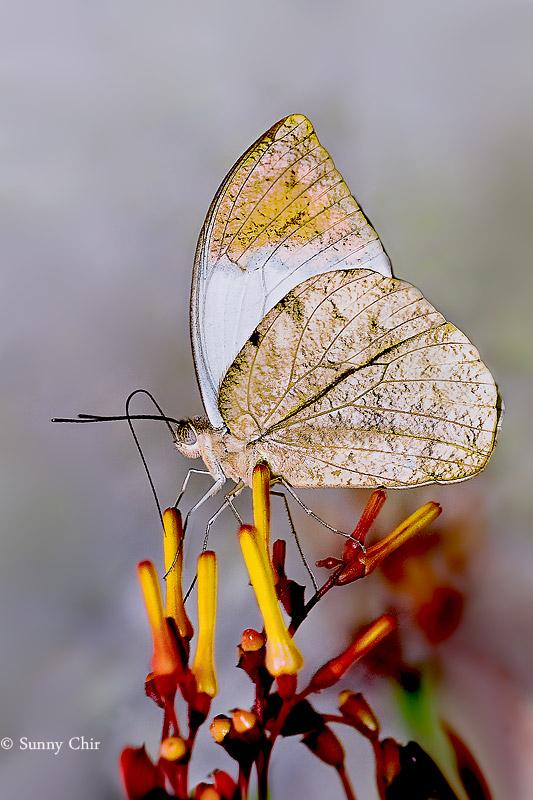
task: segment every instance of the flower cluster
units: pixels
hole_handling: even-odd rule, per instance
[[[168,508],[163,515],[166,586],[164,603],[157,573],[152,562],[140,562],[138,572],[153,640],[151,671],[146,680],[146,693],[164,711],[160,751],[155,763],[142,748],[126,747],[121,756],[121,772],[128,800],[167,798],[206,800],[247,800],[252,779],[257,781],[257,798],[267,800],[269,788],[269,768],[274,748],[280,738],[297,735],[312,754],[335,770],[348,800],[356,797],[346,770],[344,749],[332,727],[341,724],[368,739],[375,759],[376,784],[380,798],[454,798],[452,790],[431,758],[414,741],[402,746],[391,738],[381,738],[379,721],[362,694],[344,688],[340,692],[335,713],[318,712],[313,701],[318,693],[337,684],[355,664],[396,631],[397,621],[392,613],[384,613],[358,633],[343,651],[326,662],[303,684],[298,683],[304,659],[293,637],[314,606],[329,592],[371,574],[392,552],[432,524],[441,512],[437,503],[427,502],[383,539],[366,548],[364,542],[385,500],[384,491],[374,491],[352,535],[345,539],[342,553],[317,563],[331,571],[323,585],[306,601],[304,588],[287,576],[285,563],[286,541],[270,542],[270,497],[271,477],[268,465],[260,463],[254,470],[252,488],[254,525],[242,525],[237,536],[263,622],[263,630],[244,629],[238,648],[238,664],[254,685],[254,702],[250,708],[237,707],[227,714],[218,714],[209,722],[212,738],[236,764],[235,775],[216,769],[208,781],[189,788],[188,769],[198,730],[209,718],[212,699],[217,692],[214,646],[217,593],[217,562],[215,553],[207,550],[199,556],[197,568],[198,629],[195,635],[184,605],[182,587],[183,530],[179,512]],[[179,692],[187,707],[187,724],[177,718],[175,701]]]

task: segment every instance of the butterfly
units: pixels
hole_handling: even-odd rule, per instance
[[[217,191],[200,233],[193,270],[190,313],[192,347],[197,378],[207,417],[181,421],[176,428],[176,444],[182,455],[202,459],[215,482],[197,505],[217,492],[229,480],[250,486],[253,467],[261,459],[291,487],[409,488],[434,482],[445,483],[468,479],[485,467],[495,445],[502,407],[495,381],[468,338],[442,316],[413,285],[393,277],[390,261],[379,238],[305,116],[296,114],[277,122],[253,144],[235,164]]]

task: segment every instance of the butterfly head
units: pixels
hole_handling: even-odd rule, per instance
[[[196,458],[200,456],[199,437],[199,432],[196,424],[197,420],[193,419],[181,420],[175,428],[175,443],[178,450],[185,456],[189,458]]]
[[[209,456],[212,450],[213,438],[216,438],[216,432],[208,420],[202,417],[195,417],[193,418],[180,421],[174,428],[176,446],[180,453],[188,458],[194,459],[200,457],[207,463],[210,461]]]

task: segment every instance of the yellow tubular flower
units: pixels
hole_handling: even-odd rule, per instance
[[[218,691],[214,659],[214,644],[216,617],[217,585],[217,565],[216,556],[213,551],[206,551],[198,557],[197,576],[198,608],[198,636],[196,652],[192,669],[196,679],[198,691],[214,697]]]
[[[182,584],[183,542],[183,533],[181,515],[175,508],[167,508],[163,514],[164,536],[163,542],[164,546],[164,558],[166,578],[166,615],[174,618],[178,631],[183,638],[191,639],[193,635],[192,625],[186,613],[183,601]]]
[[[265,543],[266,552],[269,553],[270,537],[270,486],[271,474],[268,464],[261,462],[254,467],[252,478],[252,493],[254,524],[260,537]]]
[[[420,532],[434,521],[440,514],[442,510],[439,504],[430,501],[419,508],[386,537],[367,549],[365,559],[366,568],[365,575],[374,570],[382,560],[414,535]]]
[[[255,528],[251,526],[242,525],[239,534],[240,542],[245,562],[260,611],[263,618],[267,640],[266,645],[266,666],[271,675],[296,674],[303,665],[303,658],[290,635],[284,622],[276,594],[272,569],[265,561],[263,544]]]
[[[152,669],[155,676],[172,674],[180,667],[180,663],[174,640],[170,634],[164,612],[159,581],[154,565],[149,561],[143,561],[138,564],[138,575],[153,639],[154,649],[152,663]]]

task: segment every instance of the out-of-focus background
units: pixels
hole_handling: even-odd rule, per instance
[[[437,687],[433,702],[468,742],[499,800],[532,798],[533,693],[532,664],[533,553],[532,430],[532,268],[533,5],[527,0],[427,2],[217,2],[32,0],[4,5],[0,30],[0,97],[1,354],[2,532],[0,543],[0,737],[60,740],[82,735],[103,742],[96,753],[0,752],[1,798],[115,800],[121,797],[116,759],[123,744],[144,742],[155,754],[161,715],[141,689],[149,661],[149,637],[134,569],[139,558],[160,559],[159,527],[143,471],[125,424],[53,427],[50,417],[84,411],[121,414],[126,395],[136,387],[149,387],[169,414],[180,417],[201,413],[188,335],[188,296],[195,241],[210,200],[233,161],[274,121],[293,111],[307,114],[384,241],[397,275],[412,282],[476,343],[500,384],[507,408],[500,443],[486,472],[468,484],[389,495],[382,531],[428,498],[444,505],[439,531],[460,553],[444,578],[466,598],[461,626],[429,655],[413,646],[412,663],[430,658]],[[258,621],[242,567],[232,519],[221,519],[211,539],[222,560],[217,643],[221,690],[213,713],[250,701],[247,680],[233,665],[241,629]],[[352,628],[395,601],[395,584],[376,576],[325,601],[300,637],[310,670],[345,644]],[[274,797],[342,797],[335,777],[296,741],[285,742],[274,768]],[[175,453],[164,426],[148,422],[139,430],[164,504],[171,504],[187,466]],[[365,688],[389,733],[405,741],[411,734],[391,683],[356,670],[345,683]],[[310,503],[343,528],[349,528],[368,493],[324,491],[305,495]],[[362,741],[344,737],[358,797],[374,800],[369,752]],[[228,761],[205,736],[192,769],[196,781]],[[311,559],[331,552],[335,542],[299,517],[304,544]],[[397,601],[412,603],[410,586]],[[188,568],[191,573],[195,545],[191,539]],[[293,573],[303,575],[293,552]]]

